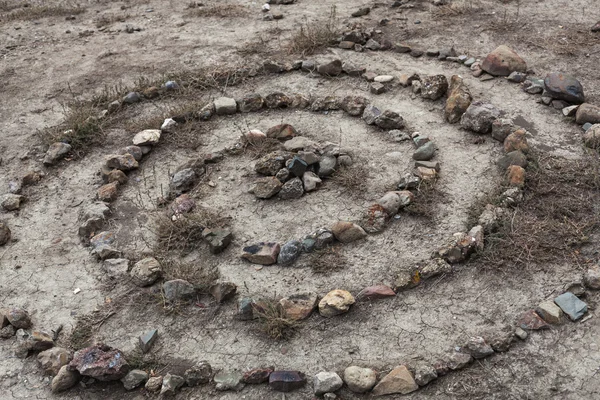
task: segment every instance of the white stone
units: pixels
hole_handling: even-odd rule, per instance
[[[161,126],[161,131],[164,132],[172,132],[176,126],[177,124],[178,123],[174,120],[170,118],[166,118]]]
[[[320,372],[315,375],[313,382],[314,391],[315,395],[319,396],[330,392],[334,392],[339,389],[343,386],[343,381],[337,373],[333,372]]]
[[[160,139],[161,131],[157,129],[147,129],[136,134],[131,142],[136,146],[153,145],[157,144]]]
[[[235,114],[237,111],[237,104],[235,100],[236,99],[224,97],[221,97],[214,100],[215,111],[217,115],[224,115]]]
[[[393,80],[394,80],[394,76],[388,75],[381,75],[374,78],[374,81],[377,82],[383,83],[390,82]]]
[[[268,4],[264,4],[262,7],[262,11],[265,12],[271,11],[270,10],[270,5]]]

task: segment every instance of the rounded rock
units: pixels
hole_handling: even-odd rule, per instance
[[[337,373],[333,372],[320,372],[315,375],[313,381],[314,393],[318,396],[322,395],[326,393],[334,392],[342,387],[343,381]]]
[[[377,382],[377,376],[375,371],[369,368],[364,368],[356,366],[351,366],[346,368],[344,372],[344,381],[348,387],[349,390],[356,393],[364,393],[370,390],[374,387]]]

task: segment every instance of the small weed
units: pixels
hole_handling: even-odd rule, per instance
[[[207,17],[226,18],[241,17],[247,15],[247,9],[241,5],[233,4],[220,4],[218,5],[188,8],[190,9],[189,15],[193,17]]]
[[[0,5],[3,8],[12,10],[0,16],[0,20],[9,21],[23,20],[24,21],[56,16],[63,16],[78,15],[84,13],[86,9],[68,1],[68,3],[64,5],[42,5],[24,6],[20,8],[11,6],[6,3]]]
[[[136,348],[135,349],[125,354],[125,358],[129,365],[131,370],[136,369],[145,371],[149,373],[152,371],[156,371],[160,370],[166,366],[157,355],[153,353],[144,354],[140,349]]]
[[[174,219],[168,215],[163,213],[159,214],[156,220],[156,229],[155,233],[157,237],[156,251],[161,252],[180,251],[185,254],[197,249],[202,245],[203,240],[202,233],[205,228],[211,228],[223,226],[226,220],[215,211],[204,209],[200,209],[187,214],[180,214]]]
[[[164,253],[155,255],[160,262],[165,280],[182,279],[188,281],[196,288],[199,293],[208,293],[209,287],[217,281],[220,275],[217,267],[206,263],[200,264],[193,262],[184,261],[179,259],[168,258]]]
[[[309,256],[308,264],[314,273],[319,274],[328,275],[333,272],[341,270],[345,268],[347,262],[346,258],[341,251],[342,246],[330,246],[324,249],[316,251]]]
[[[281,149],[282,147],[281,143],[279,140],[271,138],[261,139],[263,140],[252,140],[244,139],[244,150],[245,154],[249,155],[252,159],[256,159],[261,157],[267,154]]]
[[[414,216],[425,218],[427,220],[433,220],[436,214],[436,210],[440,202],[447,201],[448,197],[447,193],[438,188],[436,184],[436,180],[424,180],[423,179],[416,190],[415,198],[411,204],[405,208],[405,211]]]
[[[311,55],[331,45],[339,35],[338,22],[336,11],[336,7],[332,6],[327,21],[305,22],[301,25],[300,30],[292,36],[288,45],[288,52],[291,54],[297,54],[303,56]]]
[[[346,189],[351,194],[357,195],[365,192],[366,190],[370,175],[365,163],[356,161],[350,166],[342,166],[335,171],[331,179],[334,182]]]
[[[262,331],[271,338],[277,340],[282,340],[290,338],[294,332],[297,326],[296,322],[288,317],[286,313],[277,300],[271,299],[263,299],[258,302],[254,310],[254,315],[258,318]]]
[[[100,28],[111,25],[116,22],[124,22],[131,16],[127,15],[104,14],[94,20],[96,27],[96,28]]]

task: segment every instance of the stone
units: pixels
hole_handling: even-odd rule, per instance
[[[507,80],[508,80],[515,83],[520,83],[524,82],[527,76],[526,73],[522,72],[513,71],[508,75]]]
[[[214,100],[213,104],[214,104],[215,113],[218,115],[229,115],[237,113],[237,104],[235,99],[226,97],[221,97]]]
[[[175,131],[177,124],[175,120],[171,118],[166,118],[163,122],[160,128],[161,132],[171,133]]]
[[[128,178],[126,174],[122,171],[115,169],[111,170],[107,176],[106,182],[111,183],[116,182],[119,184],[125,184],[128,182]]]
[[[277,260],[280,250],[280,245],[276,243],[270,242],[261,242],[254,245],[248,246],[243,248],[243,253],[241,257],[245,259],[251,263],[263,265],[268,265],[275,264]]]
[[[349,366],[344,370],[343,379],[347,386],[350,391],[357,393],[365,393],[369,391],[374,387],[377,382],[377,376],[375,371],[369,368],[364,368],[357,366]]]
[[[322,180],[313,172],[309,171],[304,173],[302,177],[302,181],[304,186],[304,191],[306,192],[310,192],[315,190],[322,184]]]
[[[174,396],[179,389],[185,384],[185,379],[179,375],[175,375],[168,373],[164,377],[162,381],[162,385],[160,393],[163,396]]]
[[[507,170],[507,179],[509,186],[516,187],[523,187],[525,183],[525,179],[526,175],[525,169],[519,166],[515,165],[510,165]]]
[[[155,145],[159,142],[161,135],[161,131],[157,129],[148,129],[140,132],[135,135],[132,141],[133,145],[138,146],[150,146]]]
[[[562,310],[566,314],[567,314],[572,321],[576,321],[580,319],[587,311],[587,304],[581,300],[571,292],[567,292],[560,295],[553,300]]]
[[[435,49],[430,49],[426,50],[426,55],[430,57],[438,57],[439,55],[439,50]]]
[[[131,104],[139,102],[141,99],[141,97],[139,93],[135,92],[129,92],[124,98],[123,96],[122,102],[126,104]]]
[[[328,318],[345,313],[349,310],[350,306],[355,303],[355,299],[349,292],[344,290],[337,289],[331,291],[325,296],[324,296],[319,303],[319,311],[322,316]]]
[[[600,123],[591,126],[583,135],[583,139],[585,146],[594,149],[600,148]]]
[[[563,322],[563,312],[560,307],[559,307],[551,300],[541,302],[535,310],[538,315],[545,321],[550,324],[559,324]]]
[[[394,80],[394,76],[390,75],[379,75],[374,78],[374,82],[386,83]]]
[[[426,99],[429,99],[434,101],[439,99],[445,95],[448,89],[449,85],[446,76],[439,74],[441,75],[427,76],[421,78],[421,96]]]
[[[97,248],[101,246],[105,246],[110,245],[116,240],[115,234],[113,232],[107,231],[103,231],[105,232],[101,232],[94,236],[90,239],[90,244],[93,248]]]
[[[404,87],[412,86],[412,82],[415,81],[420,81],[420,77],[417,73],[408,74],[404,73],[406,74],[401,74],[398,80],[399,83]]]
[[[519,203],[523,201],[523,191],[517,187],[512,188],[508,189],[501,194],[499,198],[500,203],[504,206],[514,206]]]
[[[160,263],[156,259],[152,257],[142,259],[135,264],[130,272],[133,282],[138,286],[142,287],[149,286],[155,283],[162,273]]]
[[[361,66],[356,66],[351,63],[347,62],[345,62],[342,67],[343,71],[347,74],[352,77],[360,77],[366,72],[366,68]]]
[[[342,60],[336,59],[329,62],[322,64],[318,65],[317,72],[322,75],[329,76],[339,76],[342,72]]]
[[[583,281],[586,287],[595,290],[600,290],[600,269],[597,265],[587,269],[583,276]]]
[[[380,380],[378,384],[373,388],[372,393],[375,396],[380,396],[399,393],[400,394],[407,394],[417,390],[418,386],[415,381],[410,371],[403,365],[393,369],[393,370]]]
[[[526,330],[532,330],[549,329],[549,324],[544,321],[533,309],[532,309],[527,311],[520,317],[518,321],[518,325],[521,329]]]
[[[3,310],[2,313],[11,325],[17,329],[27,329],[31,327],[32,323],[29,315],[27,311],[21,308],[12,308],[7,310]]]
[[[337,157],[330,155],[324,155],[320,160],[318,164],[317,173],[318,177],[326,177],[331,175],[335,171],[337,164]]]
[[[267,199],[272,197],[279,193],[283,186],[283,184],[280,180],[275,177],[264,177],[256,180],[252,189],[251,190],[253,194],[257,197],[261,199]]]
[[[109,113],[113,113],[117,111],[121,106],[121,104],[119,100],[116,100],[110,103],[109,104],[107,108],[108,108]]]
[[[214,105],[213,102],[209,102],[209,103],[202,107],[198,113],[198,118],[201,120],[208,120],[214,115],[215,111]]]
[[[186,301],[193,297],[196,293],[195,289],[193,285],[187,281],[182,279],[174,279],[163,283],[163,290],[165,299],[169,302]]]
[[[287,200],[300,198],[304,192],[304,188],[302,180],[300,178],[296,177],[284,183],[279,192],[278,197],[283,200]]]
[[[292,174],[290,172],[287,168],[281,168],[283,169],[279,170],[275,176],[281,183],[285,183],[286,182],[290,179],[292,178]],[[305,186],[305,190],[306,192],[306,188]]]
[[[399,210],[401,206],[401,198],[397,192],[387,192],[383,197],[378,200],[376,204],[380,205],[386,212],[390,216],[395,215]]]
[[[567,106],[561,109],[562,113],[565,117],[575,117],[577,111],[579,107],[579,105],[574,105],[570,106]]]
[[[381,111],[376,107],[372,105],[367,105],[364,110],[362,117],[362,118],[365,122],[367,125],[371,125],[375,124],[376,119],[381,115]]]
[[[306,148],[310,148],[316,145],[316,143],[309,139],[305,137],[296,137],[284,143],[284,148],[288,151],[297,151],[302,150]]]
[[[281,92],[275,92],[270,94],[265,97],[265,103],[267,107],[272,109],[277,108],[285,108],[289,107],[292,103],[292,99],[288,96]]]
[[[118,380],[124,377],[129,371],[130,367],[121,351],[99,343],[78,351],[74,354],[73,359],[68,366],[70,371],[77,370],[81,375],[91,377],[100,381],[109,381]]]
[[[190,387],[194,387],[203,384],[209,383],[213,373],[211,365],[207,361],[203,361],[198,364],[186,370],[184,374],[185,384]]]
[[[73,371],[69,370],[67,365],[63,365],[60,369],[56,376],[52,380],[51,385],[51,389],[52,393],[57,393],[65,391],[76,385],[79,379],[80,375],[77,371]]]
[[[343,243],[348,243],[362,239],[366,237],[367,233],[358,225],[354,223],[345,221],[338,221],[331,226],[331,231],[337,240]]]
[[[267,137],[277,139],[281,141],[285,141],[289,140],[293,138],[298,134],[295,128],[288,124],[281,124],[270,128],[266,133]]]
[[[511,72],[515,71],[525,73],[527,70],[527,65],[523,59],[513,50],[507,46],[501,45],[491,52],[487,56],[481,63],[481,68],[490,74],[496,76],[509,76]]]
[[[546,75],[544,82],[546,92],[554,99],[563,100],[569,103],[579,104],[584,103],[585,99],[583,88],[581,84],[577,79],[570,75],[554,72]]]
[[[370,86],[370,92],[373,94],[381,94],[385,92],[386,90],[386,86],[382,83],[377,82],[373,82]]]
[[[300,293],[302,294],[297,294],[281,299],[279,303],[285,312],[286,316],[291,319],[296,321],[305,319],[309,317],[317,306],[318,297],[316,293]]]
[[[152,329],[148,331],[139,336],[138,340],[138,344],[143,354],[149,352],[155,341],[157,340],[158,336],[158,330],[156,329]]]
[[[338,45],[339,48],[349,50],[354,48],[355,44],[354,42],[350,41],[341,41]]]
[[[526,331],[519,327],[518,326],[515,330],[515,337],[516,335],[519,339],[524,340],[527,338],[528,334]]]
[[[185,168],[175,173],[172,177],[170,183],[170,190],[174,193],[178,195],[182,193],[190,190],[196,185],[198,178],[197,174],[193,168]]]
[[[439,162],[431,161],[415,161],[415,167],[421,167],[429,169],[433,169],[437,172],[441,171],[440,170],[440,166]]]
[[[600,124],[600,107],[589,103],[584,103],[579,106],[576,113],[576,124],[583,125],[587,123],[594,124]]]
[[[376,117],[374,121],[375,125],[383,129],[389,130],[390,129],[403,129],[405,125],[402,117],[397,113],[389,110],[385,110],[385,111]]]
[[[588,122],[588,123],[583,124],[582,128],[584,132],[586,132],[593,126],[592,124]]]
[[[135,158],[130,154],[123,154],[121,155],[111,155],[107,156],[105,160],[105,164],[108,168],[121,170],[122,171],[127,171],[137,169],[139,165]]]
[[[148,373],[142,370],[136,369],[131,371],[123,378],[121,380],[126,390],[132,390],[139,386],[143,384],[148,380]]]
[[[213,254],[219,254],[223,252],[230,244],[233,238],[233,235],[230,230],[222,228],[207,228],[203,230],[202,235],[205,241],[208,243],[210,252]]]
[[[483,134],[491,132],[493,122],[501,116],[501,112],[493,104],[477,101],[470,104],[466,111],[462,116],[460,122],[462,127],[477,133]]]
[[[247,320],[252,320],[255,318],[254,311],[257,306],[256,302],[251,298],[246,298],[242,298],[238,299],[237,310],[237,315],[238,319],[246,321]]]
[[[421,277],[419,271],[416,269],[409,269],[407,270],[403,270],[399,272],[394,283],[394,290],[397,292],[413,288],[419,285],[421,281]]]
[[[357,296],[357,300],[374,300],[386,298],[395,296],[396,294],[389,286],[383,285],[374,285],[376,286],[365,287]]]
[[[239,391],[243,389],[244,385],[242,381],[242,374],[238,371],[219,371],[213,378],[213,382],[216,384],[215,389],[218,391]]]
[[[413,57],[416,58],[422,57],[421,56],[425,53],[422,50],[414,49],[412,49],[409,54]]]
[[[53,376],[57,375],[62,367],[68,364],[71,360],[72,356],[71,352],[63,348],[55,347],[50,349],[40,352],[37,357],[38,363],[44,371],[44,373]]]
[[[302,247],[302,243],[298,240],[293,239],[284,244],[281,248],[280,252],[278,256],[277,263],[281,265],[288,265],[292,263],[298,259],[301,253]]]
[[[121,258],[122,255],[120,251],[109,245],[102,245],[97,247],[92,250],[91,254],[95,256],[100,260],[104,260],[117,258]]]
[[[455,352],[450,355],[447,361],[447,365],[449,369],[453,371],[461,369],[473,362],[473,357],[469,354],[459,352]]]
[[[444,260],[440,258],[435,258],[425,262],[425,263],[418,268],[419,274],[421,279],[429,279],[434,277],[440,275],[452,272],[452,267],[449,263]]]
[[[242,382],[249,384],[260,384],[267,383],[271,374],[275,370],[271,367],[267,368],[258,368],[247,371],[243,374]]]
[[[498,165],[500,169],[505,171],[512,165],[517,165],[521,167],[526,168],[528,164],[527,158],[523,152],[517,150],[506,154],[497,161],[497,165]]]
[[[293,176],[298,177],[303,177],[304,173],[306,172],[308,168],[308,164],[303,160],[296,156],[289,161],[285,164]]]
[[[452,75],[448,92],[449,93],[444,112],[445,119],[450,123],[455,123],[459,122],[462,116],[466,111],[471,103],[472,99],[470,92],[464,83],[462,78],[457,75]]]
[[[483,337],[479,336],[474,337],[470,337],[468,342],[464,348],[474,359],[479,359],[484,358],[495,353],[491,346],[487,343]]]
[[[12,211],[20,209],[21,203],[25,201],[25,197],[21,195],[10,193],[0,196],[0,204],[4,210],[8,211]]]
[[[484,210],[480,216],[478,220],[478,224],[483,226],[485,233],[491,233],[497,231],[500,226],[499,222],[504,213],[503,209],[495,206],[491,204],[487,204]]]
[[[381,44],[375,40],[371,38],[365,43],[364,48],[369,49],[367,50],[377,51],[381,49]]]
[[[7,325],[0,328],[0,338],[3,339],[9,339],[15,336],[17,330],[11,325]],[[1,315],[0,313],[0,317],[4,317]]]
[[[237,285],[231,282],[220,282],[215,284],[214,284],[209,288],[209,292],[213,297],[218,304],[222,303],[234,297],[237,293]]]
[[[361,116],[363,113],[365,108],[368,103],[367,99],[361,96],[345,96],[340,105],[341,109],[343,110],[351,116]]]
[[[256,93],[247,95],[237,102],[239,107],[240,112],[246,113],[251,112],[255,112],[259,111],[263,108],[265,104],[265,99],[259,94]]]
[[[414,377],[415,382],[420,386],[424,386],[434,380],[438,378],[438,375],[436,370],[432,365],[423,363],[419,363],[415,368]]]
[[[436,149],[436,148],[433,142],[427,142],[422,146],[417,149],[413,154],[413,159],[419,161],[427,161],[431,160],[434,156]]]
[[[310,106],[310,110],[314,112],[334,111],[340,109],[340,101],[337,97],[333,96],[327,96],[322,98],[320,97],[315,99]]]
[[[263,175],[272,176],[276,175],[285,165],[290,156],[288,153],[281,151],[276,151],[268,154],[260,158],[255,164],[254,170],[258,173]]]
[[[600,32],[600,21],[598,22],[592,26],[591,31],[592,32]]]
[[[70,152],[72,148],[69,144],[61,142],[56,142],[51,144],[44,157],[43,162],[46,166],[53,165],[62,159]]]
[[[150,377],[146,383],[145,388],[147,391],[152,392],[157,392],[161,389],[163,380],[163,376],[157,376],[153,377]]]
[[[314,376],[313,383],[313,387],[315,395],[320,396],[326,393],[335,392],[343,386],[343,381],[337,373],[333,372],[319,372]]]
[[[302,388],[306,383],[306,379],[304,374],[300,372],[296,371],[275,371],[270,374],[269,379],[269,384],[270,388],[276,391],[281,392],[290,392]]]
[[[492,138],[503,143],[508,136],[513,132],[514,128],[513,122],[511,119],[499,118],[494,120],[492,124]]]

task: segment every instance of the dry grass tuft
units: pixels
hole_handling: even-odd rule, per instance
[[[253,314],[258,318],[262,331],[271,338],[277,340],[283,340],[291,337],[297,327],[297,323],[286,315],[286,313],[277,300],[273,299],[263,299],[258,301]]]
[[[338,21],[336,13],[336,7],[332,6],[329,17],[326,21],[304,22],[301,26],[299,31],[292,36],[288,45],[288,52],[291,54],[296,54],[301,56],[305,56],[313,54],[331,45],[340,34],[338,27]]]
[[[111,25],[116,22],[124,22],[131,16],[127,15],[104,14],[94,20],[94,21],[96,28],[100,28]]]
[[[241,17],[247,15],[248,11],[247,11],[246,7],[236,4],[220,4],[218,5],[195,7],[188,8],[190,9],[189,15],[193,17],[207,17],[226,18]]]
[[[368,183],[370,177],[370,173],[365,163],[354,159],[353,165],[349,166],[343,166],[337,169],[331,177],[331,180],[346,189],[347,192],[352,195],[359,195],[366,192]]]
[[[342,246],[330,246],[324,249],[313,252],[307,261],[313,272],[317,274],[329,275],[333,272],[344,269],[347,263],[347,258],[341,253]]]
[[[87,10],[71,1],[63,5],[34,5],[30,6],[26,4],[19,8],[5,2],[0,4],[0,10],[4,9],[7,13],[0,16],[0,20],[7,21],[15,21],[20,20],[24,21],[56,16],[63,16],[78,15],[83,13]]]
[[[593,155],[581,160],[569,160],[551,157],[544,159],[539,158],[528,167],[524,201],[516,207],[503,223],[499,231],[486,237],[486,249],[479,255],[483,266],[494,268],[505,268],[537,265],[546,265],[550,263],[575,263],[583,261],[581,250],[589,241],[590,235],[596,232],[600,224],[600,211],[597,206],[600,199],[600,179],[599,172],[600,162]]]
[[[219,278],[220,274],[216,265],[208,264],[204,263],[201,265],[197,263],[184,261],[180,259],[169,258],[164,255],[157,254],[157,260],[160,262],[163,273],[164,280],[182,279],[188,281],[196,288],[199,293],[208,293],[210,286],[216,282]]]
[[[259,158],[269,153],[282,149],[282,145],[280,141],[276,139],[272,138],[266,138],[259,140],[250,140],[243,137],[244,149],[244,153],[249,156],[253,159]]]
[[[458,16],[463,16],[472,14],[480,12],[482,8],[481,0],[454,0],[448,5],[444,5],[432,8],[432,13],[436,19],[450,18]]]
[[[438,180],[423,180],[421,182],[416,190],[414,201],[403,210],[414,216],[423,218],[430,221],[434,219],[438,207],[440,203],[447,201],[448,197],[447,193],[440,189],[436,183]]]

